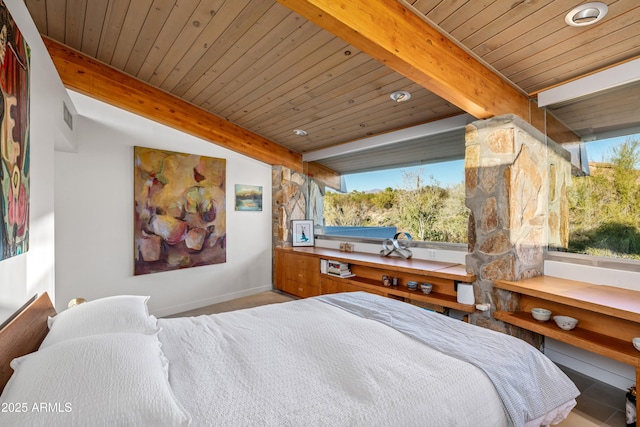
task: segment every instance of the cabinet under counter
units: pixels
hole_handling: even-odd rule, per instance
[[[453,263],[414,259],[405,259],[394,257],[382,257],[376,254],[356,252],[343,252],[332,249],[303,247],[305,248],[276,248],[275,253],[276,258],[275,285],[277,289],[302,297],[315,296],[310,290],[320,294],[355,291],[360,290],[407,301],[417,301],[438,311],[450,308],[469,313],[475,311],[475,306],[471,304],[461,304],[456,301],[455,282],[474,282],[475,275],[467,273],[464,265]],[[323,259],[348,263],[350,270],[355,276],[343,278],[321,273],[319,262]],[[405,285],[409,281],[415,281],[419,283],[431,283],[433,288],[430,294],[423,294],[420,289],[412,290]],[[398,278],[398,286],[383,286],[383,275]],[[308,265],[317,263],[316,270],[309,270]],[[306,288],[302,280],[307,280]]]

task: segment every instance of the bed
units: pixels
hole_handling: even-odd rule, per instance
[[[519,339],[481,328],[400,301],[362,292],[329,295],[206,316],[160,319],[148,315],[145,296],[114,296],[81,304],[54,316],[46,294],[34,302],[0,332],[0,388],[0,424],[16,426],[60,425],[239,426],[386,426],[393,425],[414,426],[534,426],[556,424],[569,414],[579,393],[574,384],[542,353]]]

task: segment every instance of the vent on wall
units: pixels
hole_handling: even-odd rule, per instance
[[[66,105],[67,104],[63,102],[63,119],[65,123],[66,123],[70,130],[73,130],[73,118],[71,113]]]

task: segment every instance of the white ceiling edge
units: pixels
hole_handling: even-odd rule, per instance
[[[590,75],[538,93],[538,107],[543,107],[568,101],[633,82],[640,80],[640,58],[627,62]]]
[[[355,153],[361,151],[411,140],[418,138],[422,138],[462,128],[471,122],[477,120],[467,113],[456,116],[415,126],[408,128],[354,141],[322,149],[311,151],[303,154],[302,159],[305,162],[316,161],[342,155]]]
[[[612,138],[625,136],[632,137],[640,134],[640,125],[632,126],[621,129],[596,133],[582,137],[581,140],[583,142],[590,142],[600,140],[604,140]]]

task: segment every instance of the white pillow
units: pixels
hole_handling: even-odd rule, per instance
[[[41,349],[68,339],[106,333],[123,332],[133,332],[147,334],[155,334],[159,330],[153,317],[149,316],[147,305],[148,296],[118,295],[95,300],[72,307],[63,311],[55,316],[48,319],[49,332],[40,347]]]
[[[157,336],[134,333],[114,333],[67,340],[13,360],[10,366],[15,370],[0,398],[0,407],[8,409],[0,416],[3,425],[20,426],[182,426],[188,425],[191,419],[174,396],[169,384],[167,374],[167,363]]]

